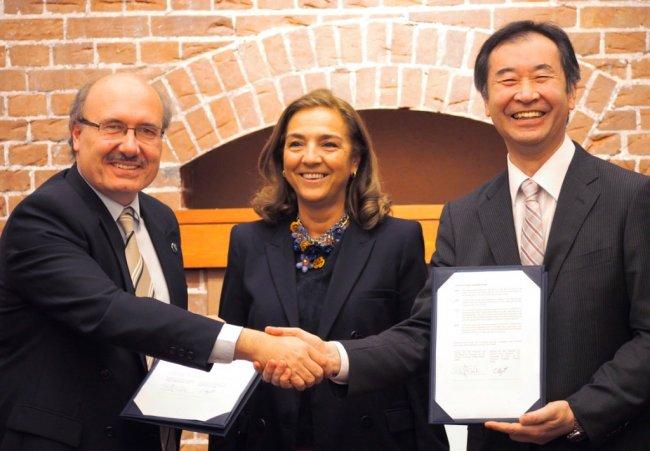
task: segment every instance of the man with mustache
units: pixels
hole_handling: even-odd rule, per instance
[[[485,427],[469,425],[468,449],[502,451],[531,450],[589,450],[628,451],[649,449],[650,433],[650,178],[593,157],[565,134],[570,110],[575,107],[579,67],[571,42],[563,30],[551,24],[522,21],[509,24],[493,34],[482,47],[475,62],[475,86],[483,96],[487,114],[504,140],[508,154],[507,170],[463,198],[447,203],[442,214],[432,266],[544,265],[548,273],[546,339],[547,368],[545,378],[548,405],[520,416],[518,423],[486,422]],[[374,389],[405,379],[410,372],[426,370],[429,353],[432,293],[429,281],[415,302],[411,318],[377,336],[342,343],[341,360],[334,344],[328,343],[332,359],[329,370],[348,382],[348,395]],[[291,385],[271,364],[264,377],[284,386]],[[299,335],[317,346],[317,340],[301,331],[287,330],[287,334]]]
[[[178,449],[179,432],[119,419],[119,413],[147,373],[146,355],[206,370],[215,362],[230,362],[234,357],[251,360],[288,359],[296,372],[295,383],[302,387],[320,380],[322,359],[317,352],[296,338],[286,342],[257,331],[227,325],[186,311],[187,295],[180,245],[178,224],[172,211],[159,201],[141,192],[157,175],[162,149],[162,136],[170,121],[170,110],[164,98],[145,81],[131,74],[115,74],[100,79],[80,89],[70,112],[71,143],[76,161],[74,165],[53,177],[15,208],[0,238],[0,451],[107,450],[167,451]]]

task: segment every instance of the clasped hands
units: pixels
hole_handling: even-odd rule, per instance
[[[301,391],[321,382],[325,378],[338,374],[340,367],[340,358],[336,345],[330,342],[325,342],[316,336],[297,328],[287,328],[267,326],[264,332],[248,329],[244,329],[237,344],[235,357],[253,361],[256,370],[262,373],[263,380],[284,388],[293,388]]]

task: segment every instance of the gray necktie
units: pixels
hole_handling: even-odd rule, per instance
[[[521,185],[521,190],[525,197],[525,211],[522,225],[520,253],[522,265],[542,265],[544,258],[544,238],[541,211],[538,199],[540,188],[532,179],[526,179]]]

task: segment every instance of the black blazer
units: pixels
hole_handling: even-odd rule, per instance
[[[546,378],[548,401],[566,399],[589,436],[589,443],[574,446],[561,437],[542,447],[512,442],[506,435],[476,427],[469,428],[469,450],[569,450],[573,449],[648,450],[650,440],[650,178],[620,168],[591,156],[576,144],[576,152],[563,183],[550,233],[544,263],[548,271],[547,338],[547,371]],[[513,221],[507,173],[502,173],[469,195],[447,205],[442,215],[432,264],[438,266],[508,265],[520,264]],[[429,341],[431,291],[429,281],[416,300],[412,318],[401,325],[370,339],[344,343],[350,359],[349,393],[353,393],[384,386],[410,372],[426,369]]]
[[[186,311],[187,293],[180,249],[178,225],[170,209],[151,197],[140,193],[140,209],[164,272],[173,305],[135,297],[123,250],[124,244],[116,224],[103,204],[74,167],[55,176],[23,201],[10,216],[0,240],[0,451],[86,450],[91,451],[160,450],[158,427],[119,420],[118,415],[147,372],[140,352],[203,369],[210,368],[207,362],[221,324]]]
[[[371,231],[364,231],[352,221],[343,237],[322,311],[318,334],[324,340],[355,339],[378,333],[408,316],[415,296],[425,282],[427,271],[423,256],[423,244],[421,228],[418,222],[387,218]],[[319,450],[436,450],[449,449],[443,428],[429,429],[425,415],[426,384],[408,384],[402,380],[388,389],[342,399],[334,395],[326,383],[313,387],[312,410],[315,446]],[[228,265],[222,292],[220,316],[229,323],[260,329],[268,325],[299,327],[296,287],[295,257],[287,222],[274,227],[259,221],[234,227],[231,236]],[[287,450],[293,447],[298,419],[299,393],[264,384],[259,387],[235,429],[224,443],[216,438],[211,439],[212,449]]]

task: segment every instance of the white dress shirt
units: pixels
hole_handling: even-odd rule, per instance
[[[140,214],[139,201],[138,195],[129,205],[124,206],[101,193],[90,184],[79,170],[80,175],[97,195],[106,207],[115,223],[125,207],[131,206],[135,212],[134,233],[138,247],[148,270],[154,286],[155,298],[159,301],[169,304],[170,300],[169,292],[165,277],[144,220]],[[229,363],[234,359],[235,346],[243,327],[224,324],[217,338],[208,361],[210,362]],[[118,229],[122,235],[123,241],[127,238],[118,223]]]

